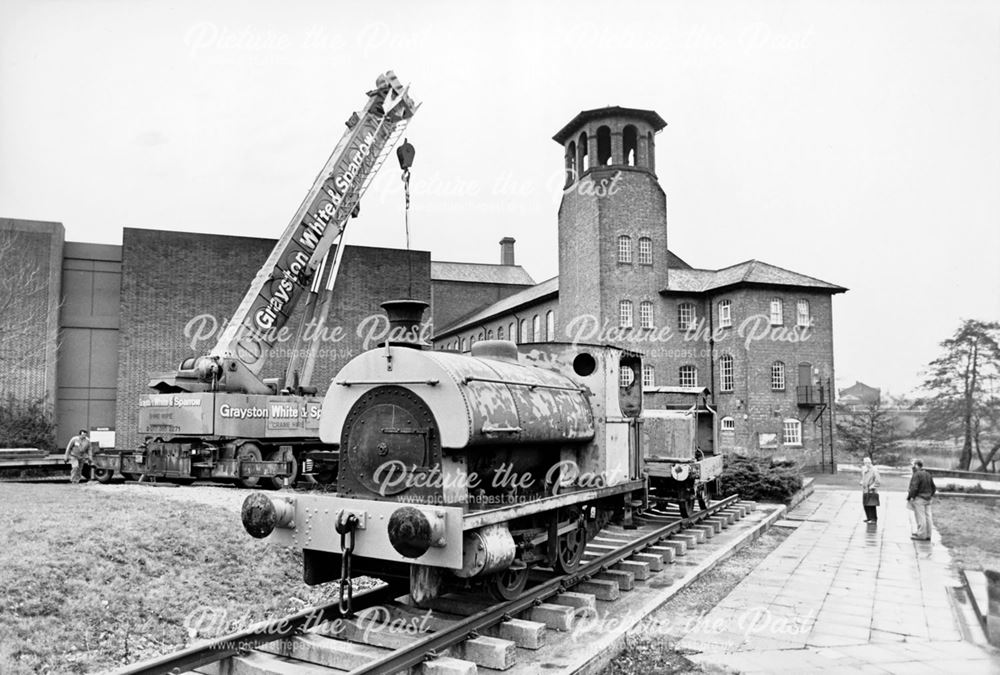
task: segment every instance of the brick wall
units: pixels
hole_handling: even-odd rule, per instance
[[[463,282],[439,280],[434,280],[431,288],[433,320],[435,329],[441,329],[483,307],[505,298],[531,286],[502,284]]]
[[[120,352],[116,407],[118,447],[134,447],[140,440],[135,432],[138,397],[149,392],[148,383],[153,373],[173,371],[184,358],[205,354],[213,347],[219,331],[211,331],[234,312],[248,285],[274,246],[274,240],[125,228],[123,235]],[[364,335],[358,332],[365,318],[380,313],[379,302],[406,296],[408,284],[407,254],[413,257],[414,296],[429,301],[429,253],[349,246],[344,254],[328,324],[329,331],[322,342],[312,383],[323,392],[335,372],[364,346]],[[261,376],[283,377],[292,343],[278,343]],[[288,325],[293,332],[297,325],[295,319]],[[301,317],[302,303],[295,312]]]
[[[3,312],[0,322],[0,397],[11,395],[22,401],[44,397],[54,406],[56,387],[56,349],[58,342],[58,315],[61,296],[61,263],[64,238],[64,229],[61,223],[0,218],[0,308]]]
[[[825,432],[827,449],[829,445],[830,407],[824,413],[824,429],[815,422],[820,408],[798,406],[799,365],[808,363],[811,369],[820,371],[807,384],[825,383],[834,378],[832,332],[832,298],[829,294],[789,289],[744,288],[712,297],[714,308],[723,297],[732,301],[733,325],[715,345],[715,376],[713,386],[720,419],[730,416],[735,420],[734,447],[736,451],[785,457],[810,465],[820,465],[821,437]],[[722,393],[717,361],[726,352],[734,357],[734,392]],[[784,419],[799,419],[803,436],[801,446],[786,445],[781,441]],[[807,332],[796,328],[795,306],[799,299],[809,300],[813,325]],[[770,300],[775,297],[783,299],[783,326],[773,328],[769,323]],[[783,391],[773,390],[771,384],[771,367],[776,360],[785,364],[785,387]],[[759,437],[760,432],[777,434],[774,448],[760,448]]]

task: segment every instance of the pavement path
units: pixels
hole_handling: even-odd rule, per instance
[[[701,652],[688,657],[694,662],[731,668],[744,673],[814,672],[833,673],[1000,673],[1000,658],[996,650],[963,639],[950,589],[961,584],[936,531],[930,542],[911,540],[910,512],[906,508],[904,492],[883,492],[878,524],[865,523],[858,490],[817,487],[815,493],[786,517],[794,532],[676,645],[680,649]]]

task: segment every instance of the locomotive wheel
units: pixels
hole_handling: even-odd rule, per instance
[[[528,567],[526,566],[517,569],[509,568],[493,575],[487,582],[487,588],[489,592],[496,600],[507,601],[515,599],[520,596],[526,586],[528,578]]]
[[[107,484],[111,482],[114,471],[110,469],[106,469],[94,468],[92,471],[92,477],[100,483]]]
[[[580,522],[576,529],[559,536],[556,543],[557,551],[555,566],[560,573],[569,573],[574,571],[579,565],[584,553],[587,539],[585,527]]]
[[[257,462],[261,461],[261,453],[259,448],[255,445],[251,443],[247,443],[240,447],[237,453],[237,458],[241,460],[255,461]],[[236,486],[249,489],[257,487],[262,479],[256,476],[243,478],[236,479]]]
[[[695,500],[693,497],[684,499],[678,502],[681,517],[686,519],[692,516],[695,512]]]

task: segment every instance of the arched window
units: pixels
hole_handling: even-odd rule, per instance
[[[532,341],[537,343],[542,341],[541,330],[541,321],[540,316],[536,314],[533,316],[532,323]]]
[[[724,354],[719,358],[720,386],[720,391],[725,392],[732,392],[734,388],[734,360],[732,355]]]
[[[628,166],[637,166],[637,128],[633,125],[626,125],[623,129],[622,138],[623,146],[624,164]]]
[[[804,299],[799,299],[797,302],[797,326],[802,327],[807,327],[811,325],[810,304],[808,300]]]
[[[465,343],[465,338],[460,338],[460,351],[464,352],[465,351],[466,341]]]
[[[644,388],[647,388],[655,386],[655,374],[654,367],[649,364],[644,364],[642,371],[642,384]]]
[[[629,300],[621,300],[619,304],[619,328],[632,328],[633,324],[633,303]]]
[[[471,349],[475,343],[476,341],[476,337],[475,335],[471,335],[469,339],[469,348]]]
[[[607,166],[612,163],[611,154],[612,156],[611,132],[609,126],[601,125],[597,131],[597,166]]]
[[[630,236],[622,234],[618,238],[618,262],[630,264],[632,263],[632,241]]]
[[[487,339],[492,340],[494,339],[494,331],[490,328],[487,333]]]
[[[679,385],[683,387],[693,387],[697,386],[697,368],[693,365],[684,365],[679,368]]]
[[[505,338],[504,328],[502,325],[497,328],[497,339],[500,340],[504,340]]]
[[[517,342],[517,335],[515,325],[513,321],[509,323],[508,330],[508,339],[513,342]]]
[[[785,390],[785,364],[779,360],[772,363],[771,370],[771,389],[775,391],[781,391]]]
[[[696,316],[694,303],[681,303],[678,307],[678,324],[679,330],[684,331],[690,330],[696,328]]]
[[[801,422],[793,418],[783,420],[783,428],[782,441],[784,445],[802,446]]]
[[[653,136],[653,132],[647,132],[647,147],[648,167],[650,170],[655,172],[655,156]]]
[[[640,304],[640,328],[653,328],[653,303],[650,301],[642,301]]]
[[[638,243],[638,261],[640,265],[653,265],[652,239],[648,237],[640,237]]]
[[[620,376],[619,383],[620,387],[627,387],[631,386],[635,378],[635,374],[631,366],[622,365],[620,371]]]
[[[578,141],[577,156],[577,169],[576,178],[579,178],[586,171],[590,168],[589,165],[590,159],[588,155],[588,141],[586,132],[582,132],[579,137]]]
[[[775,297],[770,300],[770,325],[783,325],[783,304],[781,298]]]
[[[565,171],[566,175],[565,180],[565,187],[570,186],[576,179],[577,146],[575,141],[570,141],[567,147],[565,161]]]
[[[548,341],[554,341],[556,336],[555,337],[554,318],[554,310],[548,310],[546,314],[546,334],[545,339]]]
[[[732,323],[731,310],[731,301],[727,299],[719,300],[718,306],[719,314],[719,327],[731,327]]]
[[[525,343],[529,342],[528,324],[526,319],[521,319],[519,323],[519,343]]]

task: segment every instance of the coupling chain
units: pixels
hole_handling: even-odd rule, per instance
[[[335,522],[335,529],[340,535],[340,540],[342,555],[341,573],[338,605],[341,616],[348,616],[352,614],[353,588],[351,581],[351,565],[353,552],[355,544],[355,535],[359,520],[355,514],[342,511],[338,515]]]

